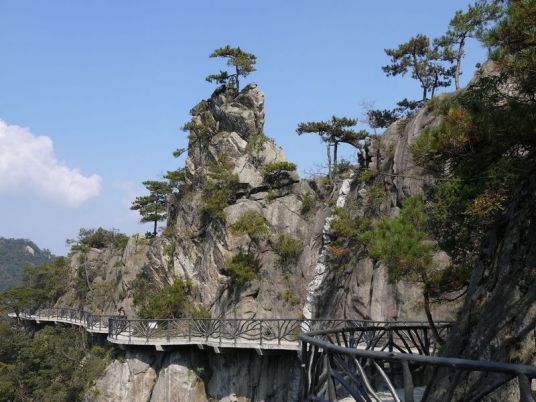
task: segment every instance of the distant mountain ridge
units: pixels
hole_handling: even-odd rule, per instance
[[[53,258],[53,256],[48,249],[41,249],[32,241],[25,239],[17,239],[0,237],[0,291],[4,291],[21,283],[22,281],[25,266],[37,266]]]

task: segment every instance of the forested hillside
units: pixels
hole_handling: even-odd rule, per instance
[[[22,239],[0,238],[0,291],[8,289],[21,283],[25,266],[37,266],[51,259],[53,255],[46,249],[42,250],[30,240]]]

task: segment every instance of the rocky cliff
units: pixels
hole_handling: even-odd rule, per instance
[[[370,258],[357,235],[345,242],[355,242],[349,249],[336,242],[333,227],[342,215],[351,222],[364,218],[397,215],[403,198],[422,193],[431,180],[411,162],[408,146],[426,126],[437,124],[437,117],[426,107],[413,118],[393,125],[382,137],[367,141],[363,166],[342,170],[332,182],[323,178],[301,180],[278,146],[264,135],[264,95],[255,84],[250,84],[239,93],[222,87],[191,109],[192,120],[186,126],[189,132],[188,155],[182,183],[170,200],[167,229],[157,238],[131,237],[125,249],[95,249],[71,254],[70,279],[73,288],[58,301],[58,305],[84,306],[96,312],[115,313],[120,307],[130,316],[136,316],[133,282],[141,275],[162,286],[181,276],[192,284],[191,302],[203,306],[213,317],[264,318],[346,318],[384,320],[424,319],[420,286],[410,283],[389,283],[385,266]],[[96,385],[90,400],[169,400],[162,395],[174,394],[173,400],[241,400],[296,400],[298,384],[287,379],[297,378],[298,362],[295,352],[263,357],[249,352],[216,354],[192,349],[158,352],[142,349],[128,352],[124,361],[115,361]],[[236,255],[255,256],[255,269],[248,273],[247,280],[239,281],[230,263]],[[457,306],[435,306],[433,313],[436,319],[453,319]],[[248,212],[262,228],[262,233],[254,233],[242,222]],[[449,263],[445,254],[437,253],[438,263]],[[373,170],[374,176],[364,177]]]
[[[536,180],[531,176],[517,192],[500,222],[491,230],[475,263],[466,299],[458,320],[444,351],[444,355],[515,363],[536,364],[536,340],[535,336],[536,318],[536,213],[533,202],[536,198]],[[504,375],[490,375],[486,373],[458,373],[444,368],[436,373],[426,401],[464,401],[496,382],[506,379]],[[507,387],[502,387],[486,400],[493,401],[509,401],[520,400],[517,380],[513,379]]]

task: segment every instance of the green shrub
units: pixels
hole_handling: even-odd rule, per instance
[[[337,174],[341,174],[345,173],[349,171],[353,168],[353,166],[350,161],[349,161],[342,159],[337,163],[334,173]]]
[[[204,113],[201,117],[201,121],[195,121],[193,120],[187,123],[182,127],[182,131],[189,132],[188,139],[192,142],[201,141],[199,142],[207,143],[212,137],[216,131],[216,123],[214,119],[210,113]]]
[[[268,184],[273,185],[281,185],[282,180],[289,177],[289,172],[296,171],[296,164],[288,162],[274,162],[265,164],[263,168],[264,172],[264,179]]]
[[[234,223],[230,227],[232,232],[236,234],[246,234],[254,241],[258,241],[267,236],[271,233],[271,231],[264,216],[259,213],[255,211],[247,211]]]
[[[369,215],[379,215],[380,211],[382,205],[387,198],[387,194],[385,190],[381,187],[376,185],[371,186],[367,187],[367,193],[365,201],[366,213]]]
[[[212,316],[209,310],[203,305],[196,305],[198,306],[194,306],[191,313],[191,317],[197,319],[208,319],[212,317]]]
[[[278,291],[277,296],[280,299],[284,301],[292,306],[296,306],[300,304],[300,300],[298,296],[293,291],[289,290],[284,290],[286,291]]]
[[[228,206],[232,199],[236,191],[239,180],[238,175],[232,173],[231,162],[225,154],[221,154],[217,161],[208,163],[209,170],[206,176],[202,177],[202,184],[201,189],[203,196],[203,203],[201,207],[202,212],[208,217],[220,221],[225,219],[224,208]]]
[[[131,282],[131,292],[134,304],[138,308],[138,313],[141,318],[166,319],[186,317],[190,315],[192,311],[192,305],[189,301],[193,288],[191,281],[180,277],[176,278],[172,284],[166,284],[164,287],[160,288],[150,281],[147,275],[142,272],[135,280]]]
[[[307,215],[313,208],[315,204],[315,199],[312,193],[309,191],[304,194],[300,211],[301,215]]]
[[[126,235],[115,230],[107,230],[101,227],[94,229],[80,228],[77,239],[68,239],[66,244],[71,244],[71,251],[84,251],[90,248],[102,249],[108,247],[113,247],[119,249],[123,249],[126,247],[129,237]]]
[[[283,267],[288,268],[291,264],[296,264],[298,259],[304,248],[303,243],[299,240],[295,239],[288,234],[282,232],[278,237],[273,246],[274,251],[279,257],[279,264]]]
[[[370,169],[366,169],[359,177],[359,181],[362,183],[366,183],[371,181],[377,177],[378,173],[376,170]]]
[[[274,200],[279,196],[279,192],[277,190],[273,189],[269,191],[268,192],[266,198],[266,199],[268,202],[272,202]]]
[[[264,151],[265,143],[269,140],[267,136],[262,133],[249,137],[248,142],[246,146],[246,151],[249,155],[254,166],[260,166],[263,161],[262,158],[262,152]]]
[[[85,337],[81,336],[78,328],[59,326],[46,326],[31,332],[18,325],[13,321],[0,323],[0,334],[2,341],[0,345],[0,401],[4,402],[19,401],[41,401],[72,402],[83,401],[86,393],[103,372],[111,360],[112,349],[99,346],[89,349]]]
[[[234,283],[241,286],[255,279],[257,276],[261,266],[261,262],[257,255],[251,252],[243,252],[241,251],[230,259],[225,265],[225,269],[231,277]]]

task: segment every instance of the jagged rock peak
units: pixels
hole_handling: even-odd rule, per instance
[[[264,104],[264,94],[254,82],[245,86],[238,94],[234,89],[223,86],[216,89],[208,100],[204,100],[192,108],[190,112],[194,119],[200,119],[204,122],[207,117],[206,113],[210,113],[217,124],[216,131],[235,132],[246,141],[250,136],[263,133],[264,119],[265,119]]]
[[[186,164],[189,173],[193,176],[205,175],[213,162],[225,159],[228,169],[239,176],[239,182],[244,184],[249,190],[263,185],[262,166],[268,163],[279,162],[286,162],[286,158],[280,148],[264,135],[263,130],[265,117],[264,106],[264,93],[252,82],[237,93],[234,89],[223,86],[216,89],[209,99],[201,101],[191,109],[192,121],[190,132],[188,150],[188,158]],[[293,171],[289,183],[295,182],[299,179]]]

